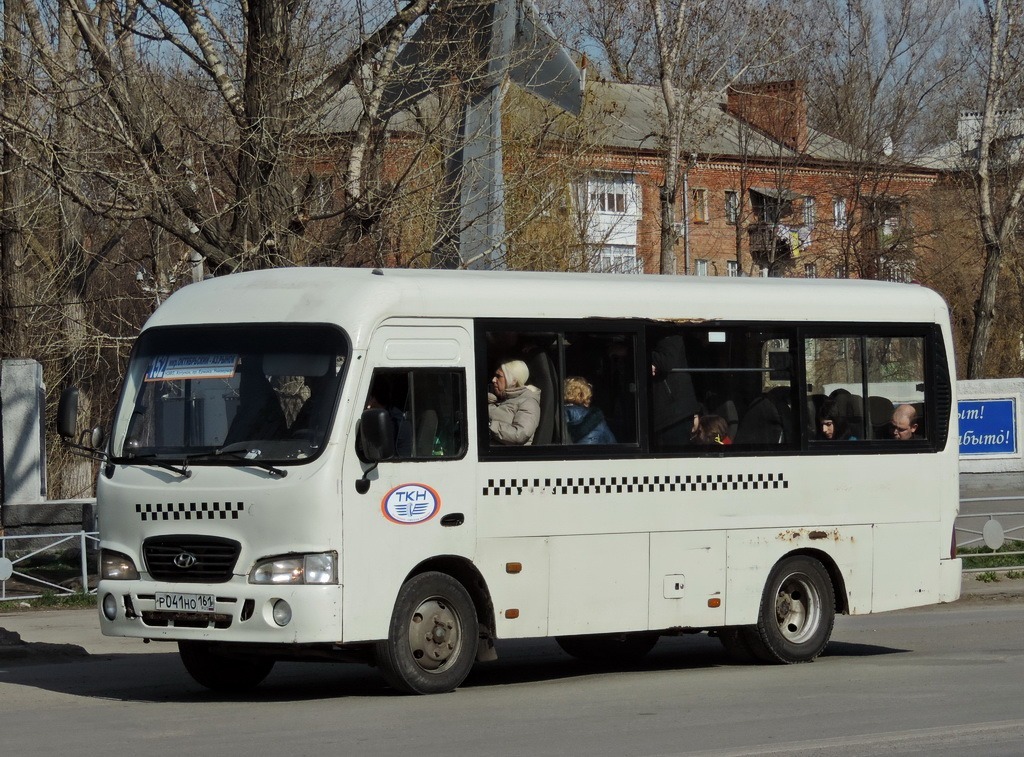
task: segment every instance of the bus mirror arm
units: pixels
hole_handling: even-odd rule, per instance
[[[355,487],[358,494],[365,494],[368,492],[370,485],[369,474],[377,468],[377,463],[375,462],[363,473],[362,477],[355,482]]]
[[[360,447],[363,452],[363,458],[371,465],[356,482],[356,489],[359,494],[365,494],[369,489],[370,483],[369,474],[376,469],[380,461],[395,457],[395,424],[387,410],[379,407],[366,409],[361,415],[358,432]]]

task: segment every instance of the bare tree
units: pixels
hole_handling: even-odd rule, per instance
[[[11,135],[0,147],[0,265],[0,356],[19,356],[24,354],[25,332],[23,328],[21,307],[24,303],[24,278],[22,270],[27,252],[24,229],[25,169],[20,157],[23,147],[17,135]],[[6,0],[3,5],[3,24],[2,71],[0,75],[0,95],[3,112],[13,112],[24,118],[23,108],[28,101],[26,82],[26,65],[28,50],[21,33],[23,14],[20,0]]]
[[[985,58],[979,65],[984,84],[984,96],[976,145],[971,151],[977,206],[985,263],[979,294],[974,309],[974,325],[967,365],[967,378],[984,377],[987,351],[990,343],[998,286],[1004,255],[1014,244],[1019,220],[1021,200],[1024,195],[1024,173],[1021,169],[1020,147],[1006,141],[1006,122],[1020,116],[1006,112],[1007,100],[1016,106],[1023,91],[1024,37],[1021,26],[1024,15],[1024,4],[1016,0],[983,0],[980,23]]]
[[[727,88],[753,66],[763,65],[774,55],[775,35],[780,26],[772,21],[776,9],[773,3],[756,0],[648,0],[640,5],[623,1],[599,3],[582,0],[577,10],[590,40],[601,47],[597,57],[605,62],[608,75],[622,82],[657,85],[662,95],[663,110],[651,114],[652,128],[660,137],[663,156],[663,180],[659,189],[660,223],[659,271],[668,275],[677,271],[676,249],[680,236],[677,212],[688,167],[695,158],[695,148],[708,134],[707,108],[718,103]]]
[[[940,130],[934,124],[957,82],[961,67],[953,43],[961,18],[955,0],[898,0],[883,5],[865,0],[826,0],[822,2],[796,1],[789,19],[786,40],[799,40],[804,52],[793,46],[779,67],[784,74],[807,81],[809,117],[820,131],[837,138],[832,157],[847,166],[832,187],[845,209],[845,220],[837,225],[832,268],[865,278],[910,277],[915,266],[915,247],[936,230],[927,227],[928,217],[914,208],[921,203],[921,190],[914,188],[913,175],[925,173],[916,165],[925,149],[931,146]]]
[[[240,5],[154,0],[117,3],[112,0],[24,0],[32,44],[46,75],[44,96],[52,102],[58,88],[75,92],[88,106],[67,111],[65,137],[72,132],[89,135],[89,150],[72,150],[40,122],[8,122],[5,130],[34,146],[32,167],[81,208],[118,222],[143,221],[164,230],[184,248],[200,252],[215,271],[295,264],[296,246],[309,224],[310,176],[299,171],[325,105],[347,85],[357,83],[365,101],[364,122],[375,119],[374,97],[388,80],[389,63],[409,26],[432,7],[432,0],[409,0],[391,7],[344,3],[321,4],[300,0],[254,0]],[[360,177],[369,129],[360,124],[351,140],[344,187],[347,203],[358,213],[363,199]],[[62,72],[69,55],[52,45],[53,39],[74,41],[75,68]]]
[[[436,5],[432,0],[397,0],[387,3],[252,0],[235,4],[172,0],[6,0],[4,7],[0,125],[2,156],[0,230],[3,354],[40,358],[51,393],[72,382],[82,387],[82,415],[107,416],[120,367],[133,334],[154,306],[175,287],[192,279],[196,256],[217,272],[304,262],[339,237],[318,229],[351,224],[363,231],[384,216],[369,207],[375,198],[372,156],[382,135],[375,103],[391,74],[390,61],[413,23]],[[87,493],[93,475],[89,466],[67,465],[50,477],[52,495],[77,496]],[[342,135],[331,131],[328,111],[345,87],[355,92],[359,108]],[[340,203],[323,199],[339,193]]]

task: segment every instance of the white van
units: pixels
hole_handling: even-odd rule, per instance
[[[278,659],[362,661],[378,665],[391,684],[407,692],[437,693],[459,687],[475,661],[495,657],[495,640],[554,636],[570,655],[614,660],[644,655],[661,635],[707,630],[737,656],[784,663],[811,661],[826,647],[836,613],[859,614],[957,599],[961,572],[952,541],[958,502],[955,385],[947,310],[939,296],[921,287],[878,282],[300,268],[231,275],[188,286],[171,296],[145,325],[131,357],[97,487],[102,563],[98,592],[102,633],[177,642],[185,666],[199,683],[217,690],[256,686]],[[890,416],[905,397],[915,397],[913,439],[894,440]],[[846,432],[828,439],[820,432],[823,407]],[[590,388],[567,403],[562,392],[570,376]],[[530,397],[526,414],[508,404],[512,395]],[[523,437],[504,436],[498,427],[510,421]],[[61,432],[75,432],[65,406]],[[499,369],[508,388],[491,383]]]

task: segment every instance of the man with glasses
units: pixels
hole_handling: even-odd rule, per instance
[[[896,407],[893,413],[891,421],[893,437],[896,440],[910,440],[916,438],[918,427],[917,413],[915,407],[910,404],[903,404]]]

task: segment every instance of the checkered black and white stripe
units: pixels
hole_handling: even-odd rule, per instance
[[[244,502],[204,502],[176,503],[156,503],[136,504],[135,508],[143,522],[149,521],[214,520],[238,519],[240,513],[244,511]]]
[[[555,494],[602,494],[680,492],[737,491],[788,489],[789,483],[781,473],[738,473],[732,474],[644,476],[577,477],[490,479],[481,491],[483,496],[516,496],[528,491]]]

